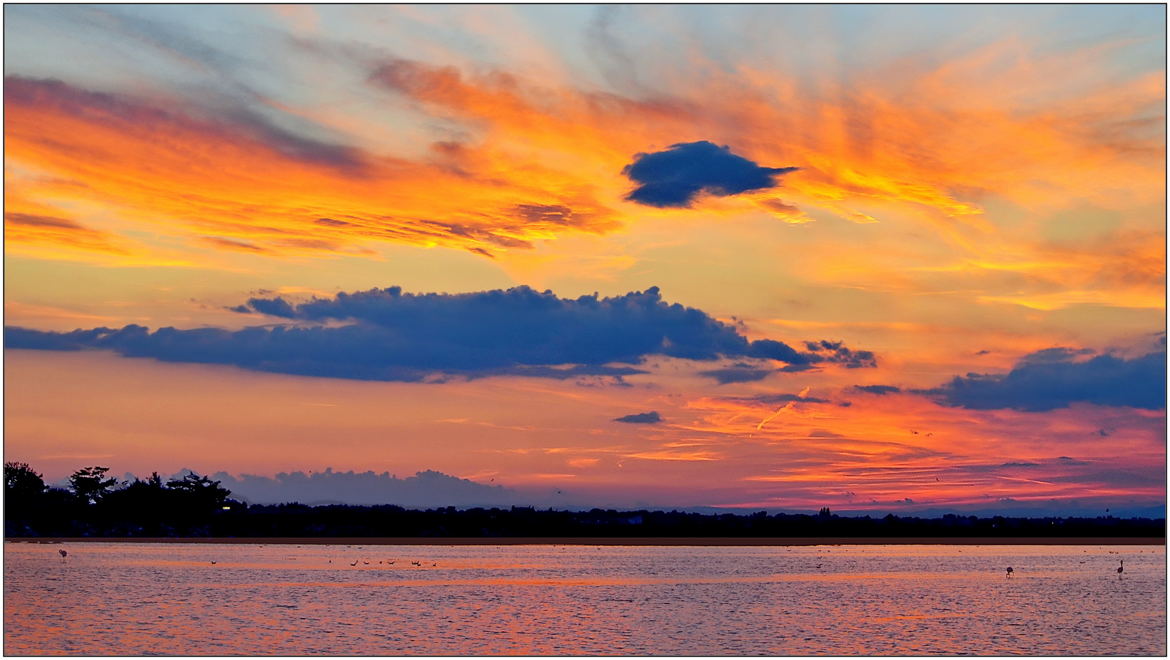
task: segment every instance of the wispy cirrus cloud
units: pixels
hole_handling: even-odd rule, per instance
[[[426,160],[409,160],[366,152],[357,147],[306,137],[284,129],[244,107],[215,108],[166,97],[143,98],[127,94],[92,91],[60,81],[6,76],[6,155],[13,161],[83,185],[74,194],[116,208],[153,229],[182,236],[201,235],[197,243],[207,247],[277,256],[312,254],[362,253],[370,243],[390,242],[469,249],[482,254],[530,247],[533,241],[565,231],[600,231],[617,226],[610,213],[586,192],[548,192],[566,188],[516,179],[502,186],[499,174],[482,170],[468,177]],[[461,191],[458,195],[435,195],[436,186]],[[68,144],[50,136],[70,134]],[[15,242],[35,237],[14,233]],[[35,193],[35,180],[26,183]]]
[[[111,233],[87,227],[71,219],[55,216],[15,212],[5,212],[4,217],[5,239],[16,243],[46,243],[80,250],[101,252],[119,255],[127,255],[131,253],[126,241]]]

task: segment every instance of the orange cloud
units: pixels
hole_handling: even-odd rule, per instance
[[[45,243],[82,250],[112,253],[120,255],[129,254],[130,250],[120,244],[118,237],[110,233],[89,228],[66,218],[15,212],[6,212],[4,216],[5,230],[5,240],[15,243]]]
[[[140,99],[85,91],[57,82],[10,77],[5,80],[6,156],[24,167],[83,184],[72,190],[55,190],[56,199],[98,200],[156,230],[183,235],[206,246],[276,255],[304,252],[323,254],[357,250],[370,242],[389,241],[470,249],[483,253],[528,246],[532,240],[551,238],[561,231],[598,231],[612,225],[607,212],[584,192],[559,191],[535,178],[502,186],[489,176],[459,174],[434,164],[406,162],[294,136],[249,115],[200,116],[179,107],[178,101]],[[53,136],[70,135],[68,143]]]
[[[368,83],[390,106],[403,104],[460,126],[461,138],[434,139],[429,154],[412,160],[299,136],[253,113],[235,109],[211,111],[178,100],[95,93],[57,82],[6,78],[7,155],[12,161],[85,186],[56,196],[95,199],[142,223],[185,237],[197,245],[266,255],[360,253],[379,241],[460,248],[488,256],[572,232],[611,232],[642,215],[687,213],[644,209],[622,200],[632,185],[620,173],[635,154],[689,140],[712,139],[765,166],[799,166],[801,171],[785,178],[782,203],[771,190],[743,195],[746,200],[713,202],[706,210],[721,215],[764,209],[789,223],[809,222],[818,211],[855,222],[884,222],[901,213],[968,251],[998,231],[983,214],[987,199],[1005,199],[1034,211],[1062,209],[1074,199],[1114,207],[1161,200],[1163,177],[1161,132],[1152,125],[1165,92],[1160,74],[1123,78],[1103,76],[1099,49],[1039,54],[1019,42],[1009,40],[929,67],[922,62],[899,62],[856,72],[849,85],[825,80],[814,86],[797,84],[796,75],[739,64],[732,72],[698,61],[687,89],[637,99],[527,79],[502,70],[472,71],[402,59],[377,62],[350,57],[347,66],[368,67]],[[265,98],[269,110],[297,112]],[[1072,70],[1079,78],[1060,86]]]

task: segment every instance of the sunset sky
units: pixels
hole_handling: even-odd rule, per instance
[[[1124,513],[1166,503],[1165,5],[787,6],[130,6],[5,6],[5,460],[25,461],[54,481],[85,465],[108,465],[116,475],[193,470],[275,488],[303,473],[321,499],[350,499],[428,470],[480,483],[487,500],[548,506],[740,507],[882,513],[946,510]],[[436,474],[420,504],[457,503]]]

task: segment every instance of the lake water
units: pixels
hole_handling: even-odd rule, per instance
[[[1166,559],[1164,546],[820,546],[796,547],[386,546],[78,543],[57,545],[5,543],[4,654],[168,655],[303,654],[396,655],[611,655],[954,655],[1166,655]],[[1120,559],[1126,560],[1123,579],[1115,573]]]

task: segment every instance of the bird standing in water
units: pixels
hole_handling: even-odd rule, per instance
[[[1009,579],[1012,575],[1014,572],[1013,568],[1009,566],[1009,567],[1006,568],[1006,575]]]
[[[1124,571],[1124,569],[1123,565],[1124,561],[1119,559],[1120,563],[1120,564],[1116,571],[1120,580]]]

